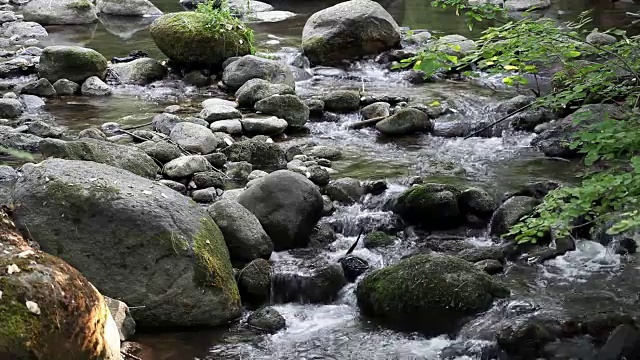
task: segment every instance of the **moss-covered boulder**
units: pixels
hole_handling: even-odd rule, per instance
[[[45,139],[40,142],[40,151],[44,157],[53,157],[70,160],[76,160],[91,161],[109,165],[130,171],[133,173],[147,178],[154,179],[159,170],[159,168],[153,159],[143,151],[136,147],[116,144],[94,139],[82,139],[75,141],[65,141],[57,139]]]
[[[320,11],[312,15],[305,24],[302,37],[302,45],[304,53],[313,64],[334,64],[341,61],[379,53],[399,45],[401,39],[400,30],[396,22],[386,10],[379,4],[370,0],[350,0]]]
[[[403,219],[411,224],[420,225],[425,228],[432,229],[444,229],[454,227],[460,223],[462,213],[458,201],[461,191],[455,186],[443,184],[428,183],[414,186],[402,193],[393,208],[394,212],[400,215]]]
[[[469,317],[488,309],[496,297],[506,297],[509,291],[471,263],[452,256],[432,254],[420,254],[401,261],[397,264],[373,272],[365,277],[358,285],[356,294],[359,307],[364,314],[379,319],[392,326],[402,329],[419,331],[429,335],[436,335],[452,333]]]
[[[13,196],[15,224],[40,244],[42,250],[60,257],[83,273],[104,295],[124,301],[131,307],[131,314],[140,326],[211,326],[223,324],[241,314],[240,296],[233,275],[227,248],[221,231],[207,213],[190,199],[160,184],[114,167],[93,162],[49,159],[37,165],[27,165],[22,168],[22,176],[16,184]]]
[[[96,51],[91,49],[75,46],[51,46],[44,49],[40,57],[39,68],[39,76],[48,80],[52,84],[61,79],[66,79],[80,84],[90,77],[97,76],[102,79],[105,77],[107,68],[107,61],[105,57]]]
[[[97,16],[96,9],[92,1],[88,0],[32,0],[23,9],[24,20],[38,23],[42,25],[63,25],[88,24],[97,21]]]
[[[532,213],[535,208],[540,202],[540,200],[531,197],[523,196],[514,196],[503,203],[492,216],[490,230],[491,235],[501,236],[509,232],[510,228],[515,224],[523,217]]]
[[[225,24],[213,23],[209,17],[203,14],[195,12],[181,12],[163,15],[154,21],[150,27],[150,35],[159,49],[177,65],[183,66],[208,68],[221,66],[228,57],[248,55],[251,51],[251,46],[247,35],[248,29],[243,25],[237,26],[232,22]]]
[[[74,360],[120,360],[120,342],[118,331],[102,296],[83,275],[63,261],[53,256],[31,248],[16,230],[7,213],[0,212],[0,246],[3,250],[0,255],[0,359]]]

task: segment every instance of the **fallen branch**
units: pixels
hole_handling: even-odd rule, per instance
[[[147,141],[150,139],[146,139],[134,134],[131,132],[127,130],[121,129],[117,129],[117,132],[120,132],[128,135],[143,142]]]
[[[535,101],[514,111],[494,122],[486,126],[485,126],[478,130],[464,137],[465,140],[475,136],[488,129],[496,125],[525,110],[533,106],[536,102]]]
[[[129,358],[135,360],[142,360],[142,359],[138,357],[128,353],[124,351],[121,351],[121,356],[122,354],[124,358]]]
[[[133,130],[148,126],[152,125],[152,122],[148,122],[150,123],[147,123],[139,125],[131,126],[122,129],[127,130]]]
[[[379,117],[365,120],[352,123],[347,125],[347,129],[359,129],[367,127],[375,126],[378,122],[387,118],[386,116],[382,116],[384,117]]]
[[[349,255],[354,251],[356,247],[359,242],[360,239],[364,232],[364,228],[362,229],[361,229],[357,238],[355,242],[349,249],[345,255],[345,257]]]

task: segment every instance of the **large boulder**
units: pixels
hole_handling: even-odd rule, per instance
[[[155,16],[164,14],[150,1],[148,0],[97,0],[96,4],[98,13],[121,16],[139,16],[150,15]]]
[[[80,84],[90,77],[95,76],[104,79],[107,68],[107,62],[106,58],[96,51],[91,49],[75,46],[51,46],[44,49],[40,57],[39,68],[39,76],[45,78],[53,83],[61,79],[66,79]]]
[[[54,360],[71,359],[120,360],[120,340],[116,326],[102,296],[82,274],[65,262],[55,257],[30,247],[16,230],[9,216],[5,213],[0,213],[0,246],[3,250],[0,254],[0,267],[2,271],[0,278],[1,297],[0,302],[0,359],[50,359]]]
[[[38,23],[44,25],[63,25],[86,24],[97,21],[96,9],[92,1],[86,0],[32,0],[23,9],[24,20]]]
[[[126,84],[130,84],[145,85],[154,81],[162,79],[167,73],[167,69],[157,60],[149,58],[142,58],[127,62],[114,64],[109,67],[113,75],[119,83]]]
[[[214,151],[218,145],[218,140],[209,128],[204,126],[188,122],[182,122],[175,125],[171,131],[170,136],[171,140],[186,150],[192,152],[203,154],[208,154]]]
[[[229,161],[236,162],[246,161],[252,165],[254,169],[268,171],[272,171],[284,169],[287,167],[286,155],[283,149],[276,144],[263,141],[259,139],[249,139],[251,140],[239,141],[225,148],[223,152],[227,157]]]
[[[284,63],[251,55],[246,55],[228,65],[224,70],[222,81],[232,90],[237,90],[248,81],[255,78],[266,80],[275,84],[283,84],[288,85],[291,89],[295,89],[295,80],[291,69]]]
[[[419,331],[431,336],[452,333],[468,318],[489,308],[496,297],[504,297],[509,294],[508,290],[493,280],[490,276],[467,261],[451,256],[432,254],[418,254],[396,264],[373,272],[365,277],[359,284],[356,291],[357,301],[362,312],[366,315],[377,318],[391,325],[402,329]]]
[[[255,109],[265,114],[272,115],[287,121],[289,127],[294,128],[300,128],[305,125],[309,118],[310,111],[307,105],[302,102],[296,95],[286,94],[288,95],[274,95],[259,101],[255,103]]]
[[[304,53],[313,64],[333,64],[346,59],[352,59],[379,53],[398,46],[401,40],[400,30],[396,22],[386,10],[379,4],[370,0],[350,0],[317,12],[310,17],[304,27],[302,37],[302,45]]]
[[[386,135],[402,135],[420,132],[429,132],[433,130],[433,125],[426,114],[419,110],[412,108],[407,108],[401,110],[389,117],[384,119],[376,124],[376,129]]]
[[[239,106],[250,108],[253,108],[256,102],[274,95],[296,94],[295,93],[294,89],[287,85],[283,84],[274,84],[266,80],[259,78],[255,78],[245,82],[236,92],[235,95]]]
[[[273,243],[262,227],[259,221],[251,212],[234,200],[220,200],[209,207],[208,212],[220,228],[225,238],[231,259],[246,263],[259,258],[269,259],[273,250]]]
[[[533,139],[531,144],[543,152],[546,156],[568,158],[575,158],[579,156],[579,148],[571,148],[570,145],[576,138],[577,134],[592,125],[606,118],[619,119],[623,117],[623,109],[617,105],[609,104],[594,104],[584,106],[572,114],[559,121],[550,129],[543,132],[537,137]]]
[[[18,227],[26,232],[47,252],[58,256],[78,269],[107,296],[119,299],[127,303],[136,322],[142,326],[213,326],[223,324],[241,314],[240,299],[230,263],[228,251],[222,233],[205,211],[188,198],[162,185],[120,169],[99,163],[53,159],[49,159],[37,165],[24,166],[22,176],[15,186],[14,197],[14,219]]]
[[[245,191],[237,198],[238,202],[254,214],[258,219],[274,244],[275,250],[281,250],[307,246],[310,232],[322,216],[323,204],[322,197],[317,187],[302,175],[286,170],[279,170],[268,175]]]
[[[460,192],[456,187],[448,185],[431,183],[416,185],[402,193],[393,207],[393,211],[398,214],[406,221],[411,224],[419,225],[427,229],[445,229],[454,227],[460,223],[461,217],[461,210],[458,201]]]
[[[509,232],[510,228],[520,220],[523,216],[531,214],[536,206],[540,203],[540,200],[531,197],[521,196],[514,196],[503,203],[495,212],[492,217],[490,231],[491,235],[500,236]]]
[[[70,160],[76,160],[91,161],[109,165],[120,168],[150,179],[154,179],[159,170],[153,159],[138,148],[129,146],[116,144],[94,139],[82,139],[75,141],[65,141],[57,139],[45,139],[40,142],[40,151],[45,158],[52,157]]]
[[[229,30],[220,31],[211,28],[211,19],[206,15],[196,12],[178,12],[164,15],[155,20],[150,27],[150,34],[156,45],[172,62],[180,66],[195,67],[219,67],[227,58],[249,54],[251,50],[248,35],[248,29],[240,23],[216,24],[217,27],[233,27]]]

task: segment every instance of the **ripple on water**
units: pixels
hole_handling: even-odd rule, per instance
[[[543,277],[558,280],[562,283],[580,282],[583,283],[588,281],[591,275],[598,274],[614,274],[621,269],[621,256],[616,254],[613,250],[611,246],[607,247],[593,241],[582,240],[577,242],[575,251],[569,252],[562,256],[546,262],[542,266]]]

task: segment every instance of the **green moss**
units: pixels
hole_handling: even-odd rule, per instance
[[[48,200],[67,207],[68,211],[65,215],[71,216],[76,215],[83,218],[98,211],[103,204],[120,198],[120,190],[116,187],[111,186],[99,180],[91,183],[87,186],[76,184],[71,184],[56,180],[51,180],[45,186],[46,195]]]
[[[227,247],[222,232],[212,219],[204,217],[201,221],[201,228],[194,237],[193,249],[196,260],[196,281],[204,285],[220,289],[231,304],[240,304],[240,295],[234,277]]]
[[[30,358],[31,355],[28,349],[38,341],[40,328],[39,320],[37,316],[29,312],[24,303],[16,301],[22,294],[16,294],[17,287],[10,282],[8,278],[4,278],[0,280],[0,290],[3,294],[3,299],[0,303],[0,354],[6,353],[14,354],[19,358]]]
[[[79,0],[72,3],[66,4],[66,8],[76,11],[87,11],[92,9],[92,4],[87,0]]]
[[[365,248],[369,249],[386,246],[394,244],[394,238],[391,236],[381,231],[373,231],[365,236],[364,240],[364,244]]]

